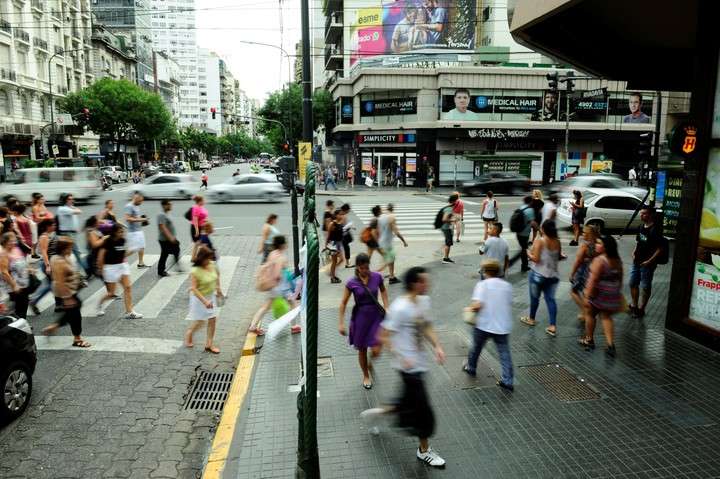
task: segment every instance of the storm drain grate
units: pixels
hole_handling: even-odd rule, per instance
[[[558,400],[568,402],[594,400],[600,399],[600,395],[593,389],[582,379],[578,378],[569,371],[558,364],[546,364],[523,366],[529,375],[539,383]]]
[[[222,410],[229,393],[234,374],[233,372],[201,371],[185,404],[184,409],[189,410],[213,411],[218,412]]]

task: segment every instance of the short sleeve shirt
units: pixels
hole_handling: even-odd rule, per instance
[[[535,212],[533,208],[529,206],[525,206],[522,210],[525,218],[525,228],[518,234],[521,236],[529,237],[532,229],[531,222],[535,220]]]
[[[454,213],[458,215],[462,215],[464,211],[464,204],[461,200],[457,200],[453,208],[453,213]]]
[[[485,242],[484,259],[494,259],[498,261],[500,265],[500,276],[504,275],[505,258],[508,256],[509,248],[507,241],[502,238],[493,236],[488,238]]]
[[[157,215],[158,233],[158,237],[159,241],[169,241],[169,238],[165,234],[162,228],[160,228],[160,225],[165,225],[166,227],[173,236],[176,237],[176,232],[172,221],[169,215],[164,212]]]
[[[126,242],[125,238],[115,239],[108,237],[100,248],[105,249],[104,264],[109,265],[120,264],[126,261]]]
[[[427,23],[434,24],[441,24],[446,25],[448,18],[448,14],[446,9],[441,7],[436,7],[433,11],[431,15],[430,21]],[[427,44],[438,44],[443,32],[440,32],[433,30],[428,31],[428,35]]]
[[[124,207],[124,213],[132,217],[141,217],[142,213],[139,207],[131,202]],[[141,228],[141,223],[137,222],[128,222],[128,232],[134,232],[141,231],[142,227]]]
[[[393,301],[384,320],[381,324],[383,328],[393,333],[391,337],[392,346],[398,358],[395,363],[394,367],[408,373],[415,373],[428,371],[429,361],[424,338],[424,332],[427,327],[432,324],[430,298],[426,296],[418,296],[415,302],[411,301],[407,296],[402,296]],[[409,367],[404,366],[403,362],[409,362]]]
[[[635,257],[634,264],[640,264],[651,258],[657,249],[661,247],[662,235],[661,228],[656,224],[654,224],[649,228],[643,225],[640,229],[636,236],[637,247]]]
[[[513,322],[512,315],[512,288],[511,284],[504,280],[499,278],[490,278],[478,282],[473,290],[472,300],[480,302],[482,306],[476,317],[476,328],[483,331],[495,334],[510,334]]]
[[[73,208],[64,205],[57,208],[57,212],[58,230],[62,232],[76,232],[79,230],[78,215],[74,214]]]
[[[444,220],[447,215],[452,215],[453,213],[453,206],[451,205],[447,205],[449,206],[444,207],[442,211],[443,211],[443,218]],[[447,230],[451,228],[452,224],[449,222],[443,222],[442,226],[441,227],[442,230]]]
[[[191,220],[194,225],[197,222],[198,227],[202,227],[205,222],[207,221],[208,215],[207,209],[201,206],[195,205],[191,209]]]

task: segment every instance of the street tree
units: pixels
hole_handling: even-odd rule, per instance
[[[69,94],[59,102],[60,110],[75,116],[79,124],[87,127],[94,132],[109,138],[116,145],[115,156],[119,159],[121,146],[132,140],[148,141],[157,140],[169,134],[174,127],[171,115],[158,95],[144,90],[126,79],[117,80],[104,78],[77,92]],[[82,113],[86,107],[90,111],[86,118]]]

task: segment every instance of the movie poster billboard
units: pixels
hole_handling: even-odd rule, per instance
[[[351,65],[361,58],[382,55],[401,54],[426,49],[471,50],[475,49],[476,11],[476,0],[376,0],[375,6],[369,3],[367,7],[357,9],[350,23],[351,35]]]

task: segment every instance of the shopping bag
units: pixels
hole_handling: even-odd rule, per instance
[[[373,185],[373,179],[370,177],[366,177],[365,180],[365,185],[368,187],[372,187]]]
[[[278,319],[290,311],[290,304],[285,298],[281,297],[276,297],[272,302],[271,307],[274,319]]]

